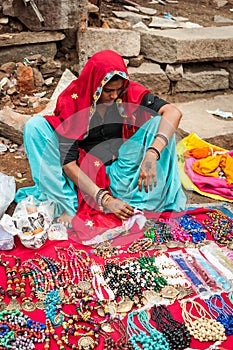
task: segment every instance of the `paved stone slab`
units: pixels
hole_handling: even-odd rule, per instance
[[[148,32],[141,31],[141,51],[147,58],[160,63],[174,63],[197,62],[228,60],[233,59],[233,26],[224,26],[220,27],[190,28],[161,30],[151,30]]]
[[[188,134],[194,132],[203,139],[213,139],[217,136],[223,136],[230,137],[233,133],[233,118],[226,119],[222,119],[213,115],[208,113],[207,110],[213,111],[217,109],[227,112],[233,112],[233,94],[230,95],[220,95],[210,100],[203,99],[190,102],[186,103],[176,103],[176,106],[182,111],[183,115],[180,124],[179,128],[184,132]]]

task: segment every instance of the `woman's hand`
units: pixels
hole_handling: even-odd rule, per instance
[[[142,191],[142,188],[144,184],[145,192],[148,193],[148,189],[152,190],[152,187],[155,186],[157,181],[156,176],[156,164],[157,156],[155,152],[148,150],[146,153],[140,169],[140,172],[138,182],[138,187],[139,191]]]
[[[119,219],[123,220],[127,220],[132,216],[134,215],[134,208],[128,204],[121,200],[117,198],[115,198],[111,196],[104,207],[110,211],[112,213],[116,215]]]

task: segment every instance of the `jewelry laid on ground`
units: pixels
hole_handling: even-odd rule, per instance
[[[103,348],[107,350],[170,349],[175,350],[189,347],[193,339],[202,342],[224,342],[228,336],[233,336],[232,290],[233,286],[233,256],[229,246],[232,241],[232,221],[217,211],[203,214],[204,218],[200,223],[195,215],[186,214],[177,218],[166,218],[148,219],[145,224],[141,238],[137,238],[131,243],[124,246],[115,246],[110,241],[98,243],[92,250],[77,249],[73,243],[65,247],[57,245],[54,249],[54,258],[35,251],[34,257],[24,261],[16,255],[0,254],[0,272],[4,275],[0,287],[0,350],[9,348],[22,349],[36,349],[37,343],[43,343],[44,349],[50,350],[56,342],[58,350],[74,349],[87,350]],[[169,309],[173,303],[178,303],[183,321],[174,319]],[[36,310],[43,314],[44,322],[37,322],[24,313],[33,315]],[[108,196],[107,191],[103,188],[97,196],[101,205]],[[215,243],[208,241],[208,234],[213,236]],[[224,244],[224,249],[219,247],[216,243]],[[197,298],[202,299],[202,304],[198,303]],[[162,142],[167,141],[158,135]],[[187,298],[195,293],[192,299]],[[224,224],[223,231],[219,228]],[[228,293],[225,297],[222,293]]]

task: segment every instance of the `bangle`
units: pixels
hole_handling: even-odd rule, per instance
[[[159,137],[160,138],[165,142],[165,146],[167,146],[169,142],[168,138],[165,134],[161,133],[157,133],[155,136],[155,138]]]
[[[101,201],[101,203],[102,207],[106,207],[107,204],[112,197],[109,193],[104,193],[104,195]]]
[[[156,148],[152,146],[149,147],[145,150],[147,151],[151,151],[155,153],[156,153],[157,157],[157,161],[158,160],[161,158],[161,154],[159,150]]]
[[[108,190],[107,190],[104,188],[100,188],[98,192],[97,192],[95,197],[96,203],[100,206],[102,206],[102,201],[103,197],[107,194],[109,194]]]

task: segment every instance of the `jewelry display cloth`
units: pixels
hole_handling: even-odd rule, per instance
[[[233,173],[233,152],[216,146],[201,139],[194,133],[192,133],[177,143],[177,148],[179,171],[182,184],[186,190],[193,190],[205,196],[218,200],[233,202],[233,185],[232,181]],[[218,177],[219,172],[223,172],[225,176],[223,177]]]
[[[37,254],[57,259],[56,250],[55,248],[68,248],[72,244],[75,248],[84,250],[89,254],[91,261],[103,266],[106,262],[103,258],[94,254],[93,248],[84,246],[70,239],[63,241],[51,241],[47,240],[43,246],[37,249],[28,249],[23,246],[17,236],[15,239],[15,248],[10,251],[0,251],[1,257],[9,255],[13,255],[20,258],[22,262],[26,260],[35,258]],[[138,225],[134,225],[130,234],[119,237],[113,243],[115,245],[121,245],[121,253],[117,256],[111,258],[120,261],[124,260],[127,258],[138,257],[142,256],[142,252],[133,254],[128,254],[127,249],[131,242],[138,238],[143,238],[143,229],[140,230]],[[206,216],[207,211],[208,213],[212,209],[202,208],[198,208],[180,213],[169,212],[161,213],[145,213],[146,218],[149,219],[174,218],[182,217],[182,215],[187,214],[195,215],[195,218],[200,222],[202,222]],[[175,301],[173,304],[168,306],[168,308],[174,318],[178,321],[183,322],[179,301]],[[204,350],[208,349],[214,342],[199,342],[192,337],[190,348],[195,349]],[[44,311],[37,309],[32,312],[25,312],[30,318],[36,321],[45,322],[45,316]],[[232,349],[233,336],[229,336],[221,345],[221,349]],[[1,273],[1,285],[6,287],[6,278],[3,267],[0,267]],[[95,349],[97,350],[104,349],[103,337],[100,337],[100,343]],[[66,304],[66,312],[74,313],[74,308]],[[108,333],[113,339],[117,339],[120,335],[116,333]],[[43,344],[36,344],[35,350],[45,349]],[[202,299],[198,298],[194,299],[206,308],[206,305]],[[127,314],[121,314],[125,325],[127,321]],[[148,250],[147,254],[151,256],[157,251],[154,250]],[[51,349],[55,349],[56,347],[54,340],[51,340]],[[57,327],[55,332],[59,335],[62,327]],[[166,252],[176,251],[176,248],[170,249]],[[212,239],[211,235],[207,234],[207,239]],[[4,301],[9,302],[10,300],[7,296]],[[151,321],[151,325],[155,327],[155,322]],[[223,293],[222,296],[227,299],[227,295]]]

